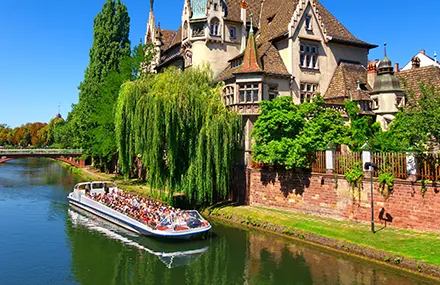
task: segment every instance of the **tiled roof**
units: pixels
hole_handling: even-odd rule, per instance
[[[264,45],[260,46],[259,51],[259,53],[263,67],[264,71],[268,74],[273,74],[290,76],[290,73],[288,72],[286,67],[277,49],[270,43],[265,43]]]
[[[288,73],[286,68],[277,50],[270,42],[273,39],[288,33],[288,27],[294,12],[300,0],[246,0],[247,6],[247,16],[248,22],[250,13],[253,13],[254,26],[259,28],[256,37],[258,51],[261,58],[264,71],[268,73],[280,74],[284,75]],[[367,47],[375,47],[358,39],[354,36],[328,11],[320,4],[318,0],[314,0],[315,2],[328,36],[332,37],[332,41],[350,45],[359,45]],[[227,19],[234,21],[241,21],[240,17],[241,11],[240,4],[242,0],[227,0]],[[180,27],[177,32],[171,31],[166,35],[164,34],[162,40],[164,44],[162,50],[172,47],[181,42]],[[232,75],[232,68],[228,67],[217,78],[230,78]]]
[[[421,83],[430,84],[434,85],[436,88],[440,88],[440,68],[433,66],[427,66],[425,67],[415,68],[395,73],[395,76],[401,81],[401,85],[404,90],[408,90],[412,89],[414,92],[416,98],[420,98],[421,94],[420,87]]]
[[[230,64],[217,76],[218,77],[214,80],[219,81],[224,81],[229,79],[233,77],[233,73],[237,72],[239,70],[240,66],[239,66],[232,68]]]
[[[288,32],[288,26],[291,20],[292,16],[297,4],[298,4],[298,0],[264,0],[263,7],[260,22],[261,23],[260,28],[259,34],[258,43],[264,43],[275,37]]]
[[[261,60],[258,54],[258,50],[256,45],[255,36],[253,32],[253,30],[252,29],[249,35],[246,48],[243,59],[243,62],[238,71],[238,72],[245,73],[257,72],[261,72],[263,71],[262,67]]]
[[[173,45],[180,44],[182,41],[182,31],[181,26],[180,26],[176,33],[175,34],[175,35],[169,46],[170,47],[175,46]]]
[[[367,82],[367,72],[366,68],[362,65],[358,63],[353,63],[341,62],[335,71],[335,72],[328,88],[324,96],[326,102],[338,103],[342,103],[347,100],[351,98],[356,101],[363,100],[370,100],[370,96],[369,93],[371,89]],[[360,82],[360,86],[362,90],[358,90],[358,81]]]
[[[161,47],[161,62],[164,63],[180,55],[180,47],[175,45],[180,45],[181,41],[181,27],[176,31],[166,30],[162,30],[161,32],[163,45]]]
[[[266,43],[258,48],[258,53],[262,67],[265,73],[271,75],[290,76],[290,75],[279,53],[275,47],[270,43]],[[230,63],[220,74],[216,79],[218,81],[226,80],[232,78],[234,73],[236,73],[240,71],[241,66],[239,66],[232,68]],[[235,58],[239,59],[239,56]],[[243,57],[243,54],[240,56]]]
[[[360,45],[364,45],[368,47],[378,47],[375,45],[373,45],[358,39],[349,32],[319,1],[315,1],[320,15],[328,36],[332,37],[332,40],[344,43],[351,44]]]
[[[159,29],[160,37],[161,35],[161,40],[162,44],[161,49],[163,51],[167,50],[171,45],[172,42],[175,37],[177,32],[175,31],[169,30]]]
[[[253,13],[254,17],[253,19],[254,23],[253,24],[258,27],[260,25],[259,18],[261,7],[263,0],[246,0],[247,8],[246,10],[247,14],[247,21],[249,21],[250,17],[250,13]],[[241,21],[241,0],[231,0],[227,1],[228,12],[227,19],[234,21],[242,22]]]

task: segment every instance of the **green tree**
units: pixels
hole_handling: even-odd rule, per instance
[[[142,74],[141,69],[142,63],[146,63],[150,62],[153,55],[151,45],[144,46],[138,45],[132,49],[131,57],[122,58],[119,70],[110,72],[101,85],[100,92],[101,96],[96,100],[94,111],[91,115],[91,120],[95,123],[96,127],[91,132],[91,136],[93,143],[91,146],[91,152],[95,159],[95,165],[103,170],[107,171],[111,170],[109,162],[117,157],[117,153],[115,131],[115,121],[116,103],[121,85],[128,80],[134,80]]]
[[[423,152],[431,150],[431,148],[440,144],[440,89],[437,88],[430,84],[420,84],[420,97],[416,98],[414,90],[408,90],[407,92],[408,96],[407,105],[400,109],[394,120],[390,125],[389,131],[393,134],[403,147],[411,147],[414,151]]]
[[[346,112],[350,121],[350,125],[348,145],[352,151],[356,152],[360,151],[362,146],[367,142],[365,141],[370,141],[373,136],[381,130],[380,124],[374,122],[374,118],[370,116],[360,115],[360,110],[356,102],[352,101],[346,101],[344,105]]]
[[[103,116],[110,116],[113,111],[113,107],[116,100],[117,92],[123,80],[119,80],[107,79],[114,72],[119,72],[123,61],[130,56],[130,51],[129,30],[130,20],[126,6],[119,1],[107,0],[101,11],[94,19],[94,30],[93,43],[90,52],[90,61],[85,73],[84,81],[79,86],[79,103],[73,107],[71,117],[68,121],[72,144],[73,147],[79,147],[84,149],[91,154],[93,154],[92,145],[99,143],[93,140],[96,139],[95,130],[101,122]],[[106,108],[100,105],[108,100],[114,100],[109,102],[110,107]],[[95,113],[100,109],[105,109],[97,115]],[[107,95],[109,92],[113,92],[112,96]]]
[[[255,142],[252,148],[254,160],[268,164],[284,166],[288,168],[295,167],[309,167],[312,161],[311,156],[317,151],[324,150],[329,142],[336,144],[344,143],[347,132],[347,129],[339,112],[329,109],[322,108],[324,103],[321,97],[316,98],[312,103],[307,103],[295,105],[290,97],[284,96],[271,101],[264,101],[260,103],[261,113],[255,124],[252,134]]]
[[[133,162],[137,159],[141,161],[146,181],[154,188],[167,189],[170,196],[175,192],[185,192],[189,200],[201,203],[209,203],[226,198],[228,193],[231,167],[241,128],[239,115],[228,110],[221,101],[221,85],[213,86],[212,72],[206,69],[192,68],[183,72],[173,68],[159,74],[148,75],[138,80],[124,84],[119,95],[115,120],[117,143],[122,174],[129,176],[135,166]]]

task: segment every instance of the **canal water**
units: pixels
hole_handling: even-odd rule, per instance
[[[205,240],[186,242],[168,242],[135,235],[91,215],[69,207],[65,197],[79,179],[54,161],[43,159],[18,159],[0,165],[0,284],[187,284],[388,284],[433,284],[430,280],[363,260],[328,251],[270,234],[240,229],[214,222],[211,236]]]

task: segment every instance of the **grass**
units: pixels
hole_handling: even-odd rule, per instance
[[[440,256],[437,251],[440,247],[440,239],[439,234],[418,232],[387,227],[385,228],[381,225],[376,225],[377,232],[372,235],[369,224],[352,223],[336,220],[306,215],[292,212],[260,207],[242,206],[222,206],[224,207],[211,209],[215,214],[226,217],[237,216],[253,221],[253,223],[268,222],[277,226],[288,227],[285,230],[293,229],[320,235],[338,240],[344,241],[379,250],[404,257],[408,257],[436,265],[440,265]]]

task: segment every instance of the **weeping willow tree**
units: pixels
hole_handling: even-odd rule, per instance
[[[206,68],[193,68],[183,72],[174,69],[170,69],[160,74],[148,75],[144,78],[123,85],[118,100],[115,122],[121,172],[127,177],[135,166],[134,163],[136,158],[141,160],[145,175],[145,180],[154,188],[167,190],[168,196],[177,191],[185,193],[189,200],[201,203],[209,203],[226,198],[228,193],[230,174],[235,149],[238,145],[241,128],[241,120],[238,114],[230,111],[222,104],[220,97],[221,85],[212,86],[212,73]]]

